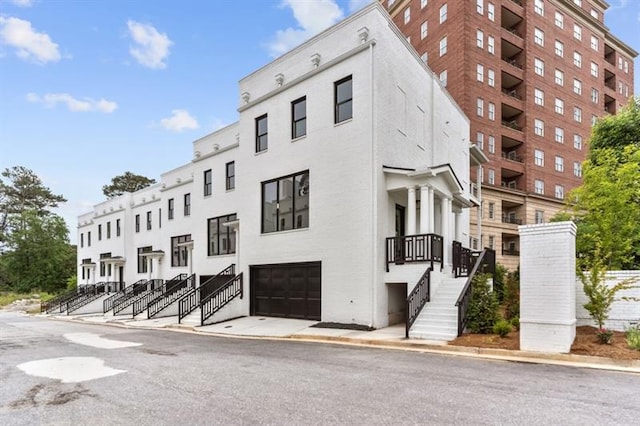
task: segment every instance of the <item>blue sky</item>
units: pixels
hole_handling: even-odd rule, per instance
[[[237,120],[238,93],[237,81],[308,38],[367,4],[366,0],[0,0],[0,169],[20,165],[30,168],[56,193],[64,195],[68,200],[59,211],[70,227],[71,239],[75,242],[76,217],[104,199],[101,188],[115,176],[129,171],[159,180],[160,173],[187,163],[192,158],[191,141]],[[640,52],[640,0],[608,0],[611,7],[606,15],[606,23],[619,38]],[[640,61],[635,59],[636,94],[640,94]]]

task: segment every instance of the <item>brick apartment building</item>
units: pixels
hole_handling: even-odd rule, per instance
[[[604,14],[609,5],[603,0],[381,0],[397,25],[470,119],[470,137],[491,161],[471,175],[482,182],[481,205],[471,216],[472,239],[470,247],[495,247],[498,261],[513,270],[519,265],[519,244],[518,225],[547,222],[562,206],[567,192],[581,183],[581,164],[588,150],[587,143],[592,125],[598,117],[618,111],[634,93],[633,60],[638,53],[613,35],[604,24]]]

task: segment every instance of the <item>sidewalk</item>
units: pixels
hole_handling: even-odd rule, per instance
[[[130,328],[161,329],[224,337],[263,339],[292,340],[310,342],[352,345],[429,353],[506,361],[546,364],[598,369],[640,374],[640,360],[623,360],[567,354],[556,354],[470,347],[450,346],[443,342],[414,339],[405,339],[405,329],[402,324],[372,331],[311,327],[318,323],[314,321],[264,317],[243,317],[211,325],[199,327],[179,323],[176,316],[153,319],[135,320],[130,316],[94,315],[48,316],[54,319],[115,326]]]

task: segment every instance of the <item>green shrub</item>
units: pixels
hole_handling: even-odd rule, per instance
[[[626,332],[626,340],[629,348],[640,351],[640,325],[630,328]]]
[[[496,322],[493,327],[493,333],[498,335],[503,338],[507,336],[509,333],[513,331],[512,326],[509,322],[503,319]]]
[[[505,281],[504,297],[503,302],[505,319],[513,319],[511,318],[519,317],[520,300],[519,273],[509,273]]]
[[[467,327],[470,332],[486,334],[491,333],[494,325],[499,318],[499,305],[493,292],[492,292],[488,282],[490,275],[486,274],[476,274],[472,281],[472,287],[471,298],[467,312]]]
[[[513,327],[516,331],[519,331],[520,329],[520,323],[519,318],[520,317],[516,316],[512,318],[511,318],[510,322]]]
[[[507,276],[508,272],[507,268],[503,265],[496,263],[495,268],[495,272],[493,282],[493,286],[494,292],[499,303],[503,303],[504,297],[505,277]]]
[[[74,274],[67,279],[67,287],[66,285],[67,290],[76,290],[77,288],[77,275]]]

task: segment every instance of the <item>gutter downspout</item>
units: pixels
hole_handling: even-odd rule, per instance
[[[378,253],[377,246],[377,197],[377,181],[376,154],[375,119],[374,78],[374,63],[373,48],[375,40],[369,45],[370,61],[370,85],[371,107],[370,113],[371,133],[371,151],[372,195],[371,199],[372,225],[371,257],[370,255],[372,269],[371,274],[371,318],[369,326],[373,328],[375,317],[375,312],[377,304],[377,287],[378,283],[376,279],[377,273],[377,257]]]

